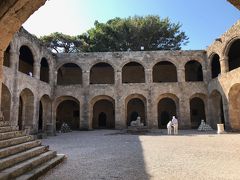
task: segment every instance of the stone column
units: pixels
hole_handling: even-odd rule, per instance
[[[221,73],[225,73],[229,71],[229,64],[228,60],[229,62],[229,58],[225,56],[226,57],[224,57],[220,59]]]
[[[89,127],[89,123],[90,119],[89,114],[90,116],[89,109],[89,83],[90,75],[90,71],[83,71],[82,78],[82,83],[84,91],[83,103],[81,104],[83,104],[81,108],[81,109],[80,113],[81,111],[80,125],[80,129],[88,129],[92,127]]]
[[[35,133],[39,132],[38,131],[38,126],[39,114],[39,110],[40,102],[39,104],[40,100],[36,97],[34,98],[33,111],[33,116],[32,127],[32,131],[30,132]],[[37,94],[33,95],[36,96],[36,95]]]
[[[19,60],[19,53],[20,55],[19,51],[15,51],[17,50],[11,48],[10,53],[10,68],[15,72],[19,71],[18,70],[19,62],[18,64]]]
[[[35,79],[40,79],[40,68],[41,66],[39,62],[35,61],[33,67],[34,65],[33,70],[33,77],[37,78]]]
[[[116,93],[115,100],[115,128],[118,129],[122,129],[126,128],[126,126],[124,114],[125,113],[124,111],[125,107],[124,100],[122,98],[122,72],[121,70],[117,70],[115,73],[115,95]]]
[[[204,82],[208,82],[209,80],[209,78],[208,73],[206,69],[202,69],[203,73],[203,80]]]
[[[1,106],[2,93],[2,89],[3,75],[3,65],[4,51],[3,52],[0,48],[0,121],[4,120],[3,117]]]
[[[148,85],[149,84],[153,82],[152,73],[152,69],[145,69],[145,81]]]
[[[179,101],[179,113],[180,117],[178,117],[180,129],[190,129],[191,127],[190,111],[190,103],[188,99],[189,98],[182,97]]]
[[[184,68],[181,68],[177,69],[178,82],[185,82],[185,69]]]

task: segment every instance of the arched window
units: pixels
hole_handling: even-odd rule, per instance
[[[97,63],[91,68],[90,73],[90,84],[114,84],[114,70],[112,66],[107,63]]]
[[[228,62],[229,66],[229,71],[233,70],[239,67],[240,67],[240,52],[239,54],[240,50],[240,39],[239,39],[234,42],[233,43],[230,48],[228,53],[229,63]]]
[[[160,62],[154,65],[153,70],[153,82],[177,82],[177,71],[175,65],[172,63],[167,61],[164,61]]]
[[[202,66],[198,61],[193,60],[188,62],[185,65],[185,80],[188,82],[203,81],[203,77]]]
[[[25,46],[25,45],[20,48],[19,63],[19,71],[28,75],[32,76],[33,74],[33,68],[34,60],[33,55],[31,51],[28,46],[27,48],[27,46]]]
[[[46,58],[42,58],[41,63],[40,76],[40,80],[45,82],[48,83],[49,83],[49,66],[47,61]]]
[[[212,78],[216,78],[221,72],[220,62],[219,59],[219,55],[215,54],[214,55],[212,58],[211,65]]]
[[[144,67],[140,64],[136,62],[131,62],[124,65],[124,67],[122,69],[122,83],[145,83],[145,76]]]
[[[67,85],[82,84],[82,69],[77,65],[72,63],[68,63],[63,65],[58,69],[57,78],[57,85]]]

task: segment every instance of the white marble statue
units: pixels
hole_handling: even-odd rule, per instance
[[[174,134],[178,134],[178,121],[176,117],[174,115],[172,118],[172,125],[174,129]]]
[[[139,127],[140,127],[144,126],[142,122],[141,124],[141,119],[139,115],[135,121],[131,121],[131,122],[130,126]]]
[[[168,133],[168,135],[171,135],[172,129],[172,121],[169,121],[167,125]]]

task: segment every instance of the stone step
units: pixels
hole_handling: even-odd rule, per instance
[[[10,126],[10,122],[8,121],[0,121],[0,127],[3,126]]]
[[[5,158],[1,159],[0,160],[0,171],[9,167],[13,166],[13,165],[26,160],[39,155],[47,151],[48,150],[48,146],[40,146],[33,148],[23,152],[15,154],[16,155],[9,156]]]
[[[4,132],[17,131],[18,129],[18,127],[16,126],[2,126],[4,127],[0,127],[0,133]]]
[[[3,140],[14,138],[22,136],[26,135],[25,134],[25,132],[23,131],[11,131],[9,132],[4,132],[0,133],[0,141]]]
[[[0,171],[0,180],[2,180],[17,179],[15,178],[27,172],[32,170],[41,164],[42,164],[45,162],[47,162],[53,158],[56,157],[56,151],[48,151],[35,157],[22,162],[16,165],[6,169],[2,171]]]
[[[36,168],[33,169],[33,170],[26,173],[16,178],[16,180],[35,180],[42,175],[52,168],[59,164],[60,163],[65,159],[65,155],[61,154],[58,154],[57,156],[53,158],[49,161],[42,164]]]
[[[34,140],[34,136],[28,135],[27,136],[23,136],[15,138],[5,140],[1,140],[0,143],[0,148],[10,147],[11,146],[27,142],[32,141]]]
[[[41,141],[40,140],[36,140],[34,141],[26,142],[24,143],[12,146],[1,149],[0,150],[0,159],[11,155],[25,151],[34,147],[40,146],[41,145]]]

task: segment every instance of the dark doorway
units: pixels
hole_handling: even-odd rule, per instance
[[[131,122],[131,121],[135,121],[139,115],[140,119],[141,117],[141,123],[145,123],[143,124],[146,125],[145,110],[145,106],[144,103],[141,99],[137,98],[134,98],[130,100],[127,105],[127,126],[130,126]]]
[[[18,119],[18,124],[19,130],[23,130],[23,127],[22,124],[23,126],[22,122],[22,118],[23,106],[23,102],[21,96],[20,96],[19,100],[19,104]]]
[[[99,124],[99,128],[106,128],[107,124],[107,117],[106,113],[102,112],[99,114],[98,120]]]
[[[40,100],[39,109],[39,115],[38,126],[38,130],[40,133],[43,129],[43,110],[42,103]]]

